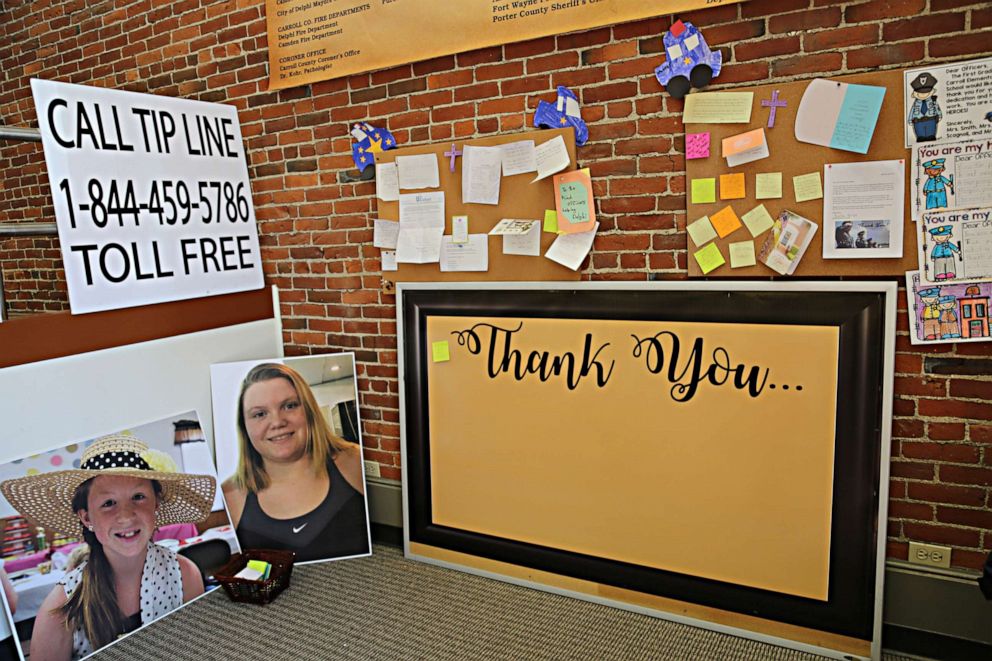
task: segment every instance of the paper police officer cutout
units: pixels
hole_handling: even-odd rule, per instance
[[[914,132],[917,142],[925,142],[937,140],[937,127],[943,116],[934,88],[938,81],[930,72],[923,72],[913,79],[910,84],[913,90],[911,94],[913,101],[908,120]]]

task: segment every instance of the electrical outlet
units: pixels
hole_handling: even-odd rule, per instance
[[[909,561],[910,563],[936,567],[949,568],[950,564],[952,548],[943,546],[923,544],[915,542],[909,542]]]
[[[380,477],[380,468],[378,463],[371,461],[363,461],[365,470],[366,477]]]

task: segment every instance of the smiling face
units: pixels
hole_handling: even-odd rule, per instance
[[[284,378],[273,378],[250,385],[244,393],[242,414],[249,441],[264,463],[291,463],[307,457],[308,428],[307,417],[299,395],[291,382]]]
[[[124,476],[101,475],[92,480],[87,498],[87,508],[77,512],[84,526],[90,527],[109,558],[115,555],[126,557],[144,555],[154,532],[158,499],[151,480]]]

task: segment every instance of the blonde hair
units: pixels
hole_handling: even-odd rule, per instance
[[[265,470],[263,458],[251,444],[246,425],[244,411],[245,392],[254,384],[279,378],[287,380],[295,389],[305,413],[307,422],[307,433],[306,450],[314,472],[326,471],[326,463],[340,451],[348,449],[352,444],[335,435],[321,412],[311,389],[302,376],[290,367],[276,363],[265,363],[254,366],[248,373],[242,383],[237,404],[237,427],[239,442],[239,458],[234,480],[239,487],[255,492],[265,489],[270,484],[270,478]]]

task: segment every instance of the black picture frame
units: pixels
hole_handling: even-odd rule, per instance
[[[894,326],[888,298],[895,291],[875,286],[866,291],[812,287],[740,289],[737,285],[714,283],[707,287],[657,287],[615,288],[571,286],[533,289],[401,287],[400,309],[405,471],[408,541],[645,593],[869,641],[877,630],[879,534],[884,535],[880,493],[887,439],[885,371],[887,340]],[[430,423],[428,408],[427,362],[432,354],[426,338],[427,318],[437,316],[549,318],[835,326],[840,329],[828,599],[822,601],[635,565],[437,525],[431,520]],[[735,540],[724,540],[730,548]]]

